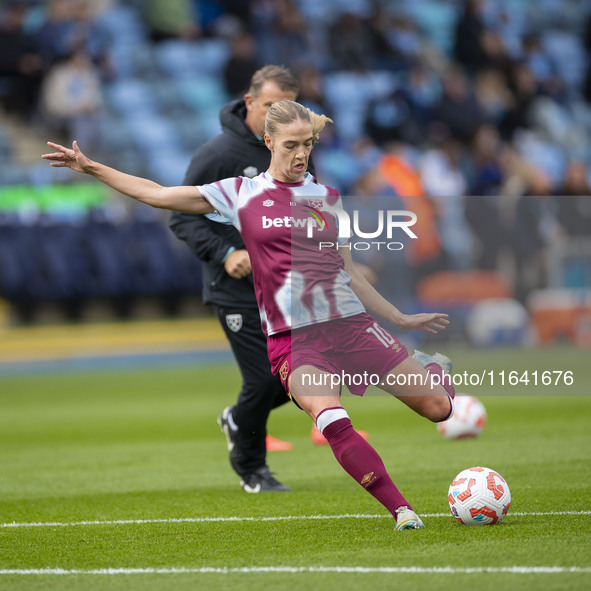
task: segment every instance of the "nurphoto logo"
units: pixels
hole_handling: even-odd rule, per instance
[[[404,210],[377,210],[376,230],[368,231],[362,230],[360,226],[360,210],[353,210],[353,217],[352,224],[350,215],[340,207],[325,207],[322,212],[311,206],[312,211],[308,212],[313,216],[307,219],[307,237],[311,239],[314,235],[314,230],[321,231],[326,228],[326,219],[323,212],[333,214],[337,220],[338,236],[344,242],[319,242],[319,249],[328,248],[345,248],[357,250],[369,250],[373,248],[377,249],[400,250],[404,249],[404,244],[400,242],[392,242],[395,230],[402,230],[409,238],[414,239],[419,238],[410,228],[418,221],[415,213]],[[381,240],[375,240],[367,243],[367,239],[375,239],[377,238],[385,238],[389,241]],[[349,242],[352,237],[363,239],[359,241]]]

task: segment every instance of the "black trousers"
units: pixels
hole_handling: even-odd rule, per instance
[[[232,408],[232,417],[238,428],[236,462],[241,474],[245,475],[266,464],[266,423],[271,410],[289,401],[278,376],[273,376],[267,354],[267,342],[261,327],[258,310],[233,308],[214,306],[215,311],[229,341],[242,375],[242,386],[236,403]]]

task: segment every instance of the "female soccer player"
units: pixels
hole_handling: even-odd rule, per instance
[[[241,233],[250,256],[255,287],[263,328],[268,338],[268,352],[273,371],[279,375],[289,395],[312,419],[328,441],[338,462],[360,484],[390,511],[396,521],[395,530],[422,528],[423,523],[392,481],[379,455],[353,428],[347,413],[341,404],[341,378],[345,373],[351,377],[350,391],[361,396],[368,385],[367,376],[378,376],[380,388],[399,399],[420,415],[434,422],[445,420],[453,413],[453,388],[443,372],[452,363],[442,355],[431,356],[418,352],[413,359],[402,344],[376,323],[367,310],[405,330],[421,330],[434,333],[448,325],[447,315],[438,313],[406,315],[379,295],[354,267],[349,249],[339,244],[337,218],[328,212],[341,204],[337,190],[320,184],[306,171],[310,153],[328,119],[291,100],[273,103],[267,112],[264,140],[272,155],[268,171],[253,178],[237,177],[202,186],[164,187],[151,181],[125,174],[86,158],[74,140],[72,149],[48,142],[55,152],[43,155],[54,167],[67,167],[93,176],[117,191],[154,207],[207,215],[223,223],[232,223]],[[310,216],[322,222],[310,233]],[[341,248],[319,248],[319,242],[331,242]]]

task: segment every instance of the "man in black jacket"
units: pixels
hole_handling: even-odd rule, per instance
[[[266,338],[262,332],[251,272],[250,260],[241,237],[234,227],[209,221],[205,216],[175,213],[171,217],[170,227],[178,238],[185,241],[203,263],[203,303],[211,303],[225,332],[241,371],[243,381],[236,405],[224,409],[217,422],[227,437],[231,465],[241,478],[241,486],[246,492],[255,493],[263,491],[286,491],[290,489],[272,476],[266,463],[266,425],[270,410],[289,401],[279,379],[272,374],[267,355]],[[295,100],[298,92],[298,82],[285,67],[265,66],[253,75],[248,93],[223,107],[219,114],[223,132],[201,146],[194,154],[183,182],[184,185],[200,185],[235,176],[253,177],[267,170],[270,160],[270,153],[262,139],[266,113],[272,103],[281,100]]]

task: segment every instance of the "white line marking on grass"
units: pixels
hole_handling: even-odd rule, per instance
[[[223,522],[260,522],[310,520],[368,519],[391,519],[391,515],[379,514],[338,514],[336,515],[296,515],[260,517],[243,517],[237,516],[217,517],[173,518],[129,520],[106,520],[63,522],[16,522],[0,524],[0,528],[60,527],[99,525],[124,525],[170,523],[200,523]],[[554,512],[510,512],[509,516],[570,516],[591,515],[591,511],[558,511]],[[451,513],[420,513],[421,517],[428,518],[452,517]]]
[[[240,574],[263,573],[359,573],[363,574],[372,573],[397,574],[472,574],[495,573],[520,574],[554,574],[577,573],[591,573],[591,567],[568,566],[519,566],[497,567],[468,567],[464,568],[450,567],[422,567],[418,566],[406,567],[315,566],[308,567],[274,566],[266,567],[221,567],[181,568],[131,568],[75,569],[47,568],[41,569],[6,569],[0,570],[0,575],[122,575],[145,574]]]

